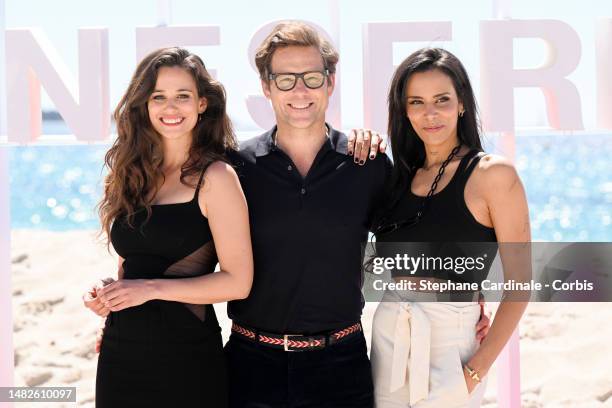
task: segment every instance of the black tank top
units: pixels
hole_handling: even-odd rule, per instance
[[[418,271],[411,276],[427,276],[458,281],[481,282],[486,276],[497,251],[497,245],[483,244],[456,245],[456,243],[497,243],[497,238],[494,229],[483,225],[477,221],[467,207],[464,196],[464,192],[467,181],[482,157],[477,150],[471,150],[462,158],[458,167],[447,186],[432,196],[420,221],[414,225],[410,225],[376,236],[376,241],[382,243],[419,243],[418,245],[398,246],[396,248],[409,248],[412,252],[411,257],[431,254],[455,257],[462,256],[466,257],[471,256],[476,257],[485,254],[486,265],[483,269],[472,273],[462,272],[463,273]],[[410,188],[397,202],[386,219],[388,223],[399,222],[413,218],[420,209],[424,198],[413,194]],[[386,256],[392,256],[393,248],[392,244],[382,244],[382,252]],[[398,271],[391,271],[394,276],[409,275]],[[408,185],[412,184],[412,178]]]
[[[152,215],[145,224],[146,212],[144,208],[136,213],[132,229],[127,223],[125,217],[118,218],[113,224],[111,230],[111,241],[115,250],[123,259],[124,279],[164,279],[192,277],[199,276],[213,272],[217,263],[217,257],[208,220],[201,212],[198,202],[199,193],[205,169],[201,173],[192,201],[181,203],[152,205]],[[197,305],[184,304],[203,321],[206,305]]]

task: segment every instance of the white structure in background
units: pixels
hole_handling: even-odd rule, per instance
[[[35,142],[41,131],[40,89],[41,82],[78,141],[107,140],[110,132],[108,31],[102,28],[79,30],[79,59],[78,80],[71,74],[42,32],[35,29],[5,30],[5,0],[0,0],[0,61],[7,66],[0,66],[0,76],[5,67],[7,78],[0,77],[0,142],[6,127],[9,141],[25,144]],[[551,20],[509,20],[509,1],[495,1],[494,15],[497,20],[483,21],[480,26],[481,101],[485,130],[501,132],[512,153],[514,136],[514,88],[537,87],[544,91],[549,123],[556,130],[583,130],[580,95],[573,83],[566,78],[579,64],[581,56],[580,38],[568,24]],[[377,129],[386,129],[386,92],[393,70],[393,42],[452,40],[452,23],[448,21],[434,22],[405,22],[367,23],[363,25],[364,107],[365,126]],[[11,297],[9,197],[6,147],[0,145],[0,386],[13,384],[13,363]],[[188,46],[221,46],[221,26],[198,26],[186,27],[170,26],[170,0],[157,0],[159,17],[157,27],[140,27],[136,29],[137,59],[156,48],[177,44]],[[598,21],[596,77],[597,82],[598,126],[612,130],[612,18]],[[516,333],[499,360],[499,396],[500,408],[520,407],[518,337]],[[514,69],[513,38],[540,38],[547,44],[548,60],[544,66],[532,69]],[[269,127],[274,119],[267,99],[260,95],[250,95],[245,102],[253,120],[263,128]],[[339,1],[331,1],[332,37],[321,29],[334,43],[339,44]],[[252,36],[248,52],[249,62],[253,60],[255,47],[275,22],[266,22]],[[340,129],[340,93],[337,88],[330,105],[329,120]],[[8,123],[4,119],[7,95],[11,103],[8,107]],[[2,56],[7,35],[6,59]]]
[[[7,148],[2,145],[6,131],[6,113],[5,74],[5,68],[1,62],[0,65],[0,386],[10,386],[14,385],[13,372],[14,368],[12,302],[10,248],[10,225],[8,155]],[[0,62],[5,61],[5,0],[0,0]],[[13,404],[0,402],[0,407],[10,408]]]
[[[600,18],[597,23],[596,61],[597,105],[597,126],[604,129],[612,129],[612,33],[612,18]]]
[[[179,44],[183,46],[211,46],[220,45],[220,26],[177,26],[175,27],[163,26],[157,27],[136,27],[136,53],[137,61],[139,61],[149,53],[160,48],[172,46]],[[212,76],[216,76],[215,71],[208,69]]]
[[[365,127],[373,129],[387,129],[388,112],[387,107],[387,97],[389,86],[395,67],[393,63],[393,43],[428,41],[452,41],[452,24],[449,20],[443,22],[421,22],[369,23],[363,25],[363,98],[364,102],[363,111]]]
[[[578,34],[565,22],[550,20],[492,20],[480,22],[481,102],[485,131],[514,132],[514,88],[539,88],[544,92],[549,124],[556,130],[584,130],[580,95],[575,85],[567,78],[577,66],[582,55]],[[8,83],[7,96],[12,103],[8,106],[8,140],[19,143],[35,142],[40,134],[41,121],[40,108],[40,88],[42,83],[77,140],[84,141],[105,140],[109,135],[108,33],[106,29],[79,29],[79,75],[76,81],[43,33],[36,29],[8,29],[6,33],[6,54]],[[436,22],[405,22],[365,23],[363,31],[364,57],[364,73],[363,82],[365,127],[386,129],[386,90],[394,69],[392,51],[394,43],[416,41],[432,38],[452,40],[452,23],[448,21]],[[186,26],[136,27],[136,55],[141,57],[151,50],[172,44],[222,46],[220,39],[221,26]],[[597,41],[597,77],[599,124],[605,127],[612,127],[610,116],[612,101],[612,80],[608,74],[612,63],[611,40],[608,35],[612,30],[612,19],[602,19],[598,24],[600,36]],[[549,60],[544,66],[530,69],[513,69],[513,39],[526,37],[544,40]],[[249,95],[245,102],[254,122],[265,128],[271,124],[272,113],[268,102],[262,95]],[[340,129],[340,92],[336,92],[330,103],[329,121]],[[275,22],[267,22],[253,34],[248,51],[251,62],[256,45]]]
[[[22,29],[6,31],[7,96],[11,102],[7,107],[7,115],[10,119],[7,126],[8,138],[10,142],[27,143],[36,140],[41,133],[41,82],[76,139],[83,141],[99,141],[108,138],[110,129],[108,29],[79,29],[79,66],[78,81],[76,81],[56,50],[40,29]]]
[[[157,26],[161,27],[170,25],[172,20],[172,13],[171,0],[157,0],[157,15],[158,17]]]
[[[480,64],[481,71],[480,80],[481,94],[480,103],[489,109],[483,109],[483,127],[490,131],[499,131],[503,132],[514,131],[515,124],[514,101],[513,92],[515,88],[540,88],[545,96],[549,124],[553,129],[564,130],[583,130],[580,95],[575,85],[567,78],[578,66],[581,56],[581,46],[578,34],[566,23],[553,20],[492,20],[480,22],[480,49],[481,53]],[[544,66],[532,69],[513,69],[514,54],[513,40],[517,38],[536,38],[544,41],[548,52],[547,61]]]
[[[5,68],[4,64],[0,64],[0,142],[2,141],[2,137],[6,134],[6,110],[1,107],[6,106],[5,93],[5,88],[6,84],[5,79]],[[4,36],[5,28],[5,0],[0,0],[0,61],[5,61],[5,40]]]

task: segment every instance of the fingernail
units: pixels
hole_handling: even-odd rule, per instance
[[[358,159],[356,158],[354,158],[354,162],[357,163],[358,163]]]
[[[375,157],[374,155],[370,155],[369,157],[372,161]]]
[[[363,165],[365,162],[362,160],[360,160],[359,163],[361,165]]]
[[[349,150],[348,155],[352,156],[354,154],[352,153],[354,152],[350,151]]]

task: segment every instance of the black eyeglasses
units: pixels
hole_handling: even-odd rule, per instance
[[[329,72],[326,68],[324,71],[311,71],[300,73],[283,73],[269,74],[268,79],[270,80],[274,80],[278,89],[282,91],[289,91],[293,89],[297,83],[298,78],[302,78],[305,86],[310,89],[317,89],[323,86],[326,78],[329,74]]]

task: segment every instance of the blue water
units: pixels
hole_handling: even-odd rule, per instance
[[[612,241],[612,135],[565,135],[539,136],[517,136],[516,141],[516,165],[528,195],[533,236],[534,240],[557,241]],[[48,146],[9,147],[9,158],[11,221],[11,228],[62,230],[99,228],[95,207],[100,198],[104,173],[102,168],[103,156],[109,145]],[[489,137],[489,151],[494,150],[495,140]],[[47,128],[47,133],[53,133],[53,128]]]

